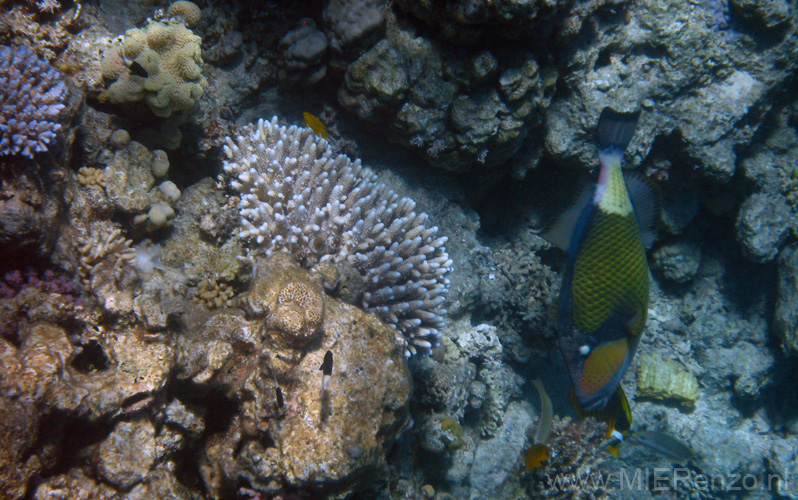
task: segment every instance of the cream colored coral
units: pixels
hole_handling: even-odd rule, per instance
[[[193,299],[197,303],[201,304],[207,309],[211,309],[232,306],[232,299],[235,293],[233,289],[229,284],[217,281],[215,278],[205,278],[198,283],[196,292]]]
[[[100,68],[102,77],[107,80],[116,80],[128,70],[122,58],[122,48],[117,46],[109,49],[105,54],[101,62]]]
[[[166,118],[174,112],[187,110],[194,106],[202,94],[207,82],[202,75],[201,38],[197,36],[182,23],[152,21],[144,29],[128,29],[120,47],[112,47],[104,56],[100,66],[104,79],[115,82],[101,95],[101,99],[118,104],[145,100],[155,115]],[[131,59],[144,69],[146,76],[128,69]]]
[[[182,18],[186,25],[186,26],[191,27],[197,24],[200,20],[202,15],[199,7],[195,3],[184,0],[179,0],[170,5],[167,12],[169,16],[174,16]]]
[[[79,170],[77,175],[79,183],[84,186],[96,186],[102,188],[106,187],[106,182],[104,172],[103,170],[91,167],[81,167]]]
[[[91,275],[102,263],[113,261],[113,270],[119,271],[123,266],[136,258],[136,249],[131,247],[132,241],[124,237],[119,227],[114,229],[93,231],[89,241],[79,248],[79,272],[84,284],[88,285]]]
[[[135,28],[126,31],[122,46],[122,52],[127,59],[135,59],[143,50],[147,48],[147,42],[145,33],[142,30]]]

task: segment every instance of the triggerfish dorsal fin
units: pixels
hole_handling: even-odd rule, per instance
[[[626,174],[625,179],[628,193],[632,203],[640,230],[644,246],[648,248],[652,245],[656,237],[656,232],[655,230],[661,214],[661,200],[657,187],[649,180],[637,174]]]
[[[568,252],[572,252],[572,240],[575,230],[581,219],[584,221],[583,215],[585,207],[592,201],[595,188],[594,186],[585,186],[581,191],[573,204],[556,218],[553,222],[540,233],[543,238],[559,248]]]
[[[629,113],[625,113],[617,112],[609,108],[604,108],[599,118],[598,129],[599,140],[598,141],[598,146],[600,153],[610,150],[615,150],[622,156],[626,148],[633,137],[637,122],[640,115],[640,111]]]

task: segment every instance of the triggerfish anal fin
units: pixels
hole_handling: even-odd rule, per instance
[[[618,458],[620,451],[620,446],[623,441],[625,435],[631,427],[632,421],[631,411],[625,394],[621,386],[618,386],[616,392],[603,409],[599,410],[587,411],[582,408],[572,386],[570,390],[569,395],[572,404],[581,419],[591,417],[606,423],[608,426],[605,437],[610,439],[604,446],[609,453]]]
[[[580,196],[578,204],[546,234],[557,246],[564,247],[567,238],[568,257],[562,277],[557,318],[559,345],[565,359],[578,405],[587,412],[603,410],[615,400],[621,378],[631,363],[647,321],[649,290],[649,274],[644,245],[644,234],[653,224],[658,204],[650,200],[651,191],[643,181],[631,180],[628,186],[621,167],[625,148],[632,138],[639,113],[620,113],[605,108],[601,115],[598,128],[600,172],[597,185]]]

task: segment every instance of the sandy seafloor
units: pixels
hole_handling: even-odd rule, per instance
[[[0,0],[0,50],[0,83],[0,499],[498,499],[798,498],[798,7],[790,0],[392,0],[323,0],[304,2],[215,2]],[[622,165],[657,186],[662,205],[656,240],[646,253],[651,275],[648,318],[642,340],[621,384],[629,397],[634,431],[659,431],[680,440],[696,452],[691,458],[673,458],[628,439],[615,458],[605,450],[606,426],[591,418],[581,422],[568,399],[570,381],[557,342],[556,304],[567,254],[538,235],[597,175],[596,124],[603,108],[642,114]],[[523,463],[542,419],[534,379],[541,378],[555,410],[547,460],[530,472]],[[271,136],[262,146],[249,125],[262,117]],[[327,351],[335,361],[328,379],[320,367]],[[302,115],[310,112],[329,136]]]

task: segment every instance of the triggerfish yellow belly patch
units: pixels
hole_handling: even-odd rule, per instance
[[[624,177],[621,167],[624,150],[632,138],[639,113],[618,113],[606,108],[599,119],[599,156],[601,167],[598,183],[583,193],[575,205],[565,212],[543,236],[569,253],[563,276],[558,308],[558,332],[560,348],[564,356],[576,398],[583,411],[603,410],[619,387],[619,382],[634,355],[647,321],[649,290],[649,274],[644,247],[654,239],[653,227],[657,219],[659,206],[651,185],[643,179],[632,176]]]

